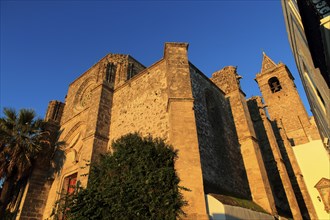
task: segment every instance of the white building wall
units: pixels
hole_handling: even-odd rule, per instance
[[[222,203],[210,195],[206,195],[206,199],[208,214],[210,218],[210,220],[240,220],[244,219],[255,220],[274,220],[274,217],[268,214],[263,213],[254,211],[244,208],[234,206],[226,205]]]
[[[316,140],[302,145],[298,145],[293,148],[297,161],[299,165],[307,187],[309,193],[316,211],[319,219],[326,220],[330,219],[330,215],[324,209],[324,203],[317,198],[321,196],[315,186],[321,179],[321,178],[325,178],[330,179],[330,166],[329,155],[325,149],[323,144],[322,144],[321,140]]]

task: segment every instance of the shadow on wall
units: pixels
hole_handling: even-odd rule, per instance
[[[292,216],[292,215],[288,201],[282,181],[280,175],[276,160],[271,146],[272,144],[274,149],[278,146],[270,143],[270,138],[274,137],[270,135],[272,131],[268,130],[268,134],[265,124],[271,126],[271,122],[266,119],[264,123],[261,114],[265,112],[260,112],[259,107],[257,100],[259,99],[250,98],[247,102],[256,135],[259,141],[260,148],[267,172],[268,179],[270,180],[271,188],[275,201],[276,208],[279,215]]]
[[[280,130],[278,124],[279,123],[275,120],[271,122],[272,126],[280,152],[289,176],[298,204],[301,213],[305,219],[310,219],[306,204],[305,202],[300,188],[294,171],[291,163],[289,157],[287,150],[285,148],[285,140],[281,137]]]
[[[206,113],[206,121],[209,125],[209,129],[207,138],[211,143],[207,148],[209,153],[212,148],[212,154],[206,159],[206,152],[201,152],[202,158],[202,167],[207,168],[214,167],[219,177],[223,177],[215,181],[215,178],[208,178],[204,174],[204,193],[212,193],[230,195],[242,198],[250,199],[250,191],[239,146],[238,139],[233,117],[228,99],[226,98],[221,99],[222,96],[216,94],[217,90],[212,90],[212,88],[206,88],[204,93]],[[210,162],[211,157],[216,158],[220,158],[222,159]]]

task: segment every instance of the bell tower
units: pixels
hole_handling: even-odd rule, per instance
[[[277,125],[283,129],[292,146],[303,144],[309,142],[315,134],[312,130],[310,120],[301,100],[294,83],[294,78],[286,65],[282,63],[276,64],[263,52],[263,58],[261,72],[257,74],[255,79],[258,84],[265,103],[268,108],[268,112],[271,120],[276,121]]]

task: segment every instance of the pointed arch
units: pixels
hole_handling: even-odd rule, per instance
[[[282,91],[282,87],[278,78],[277,77],[273,77],[268,80],[268,84],[272,93],[275,93],[280,91],[281,89]]]
[[[67,141],[70,137],[80,126],[85,124],[85,123],[84,121],[80,121],[76,123],[68,132],[65,136],[64,135],[63,141]]]

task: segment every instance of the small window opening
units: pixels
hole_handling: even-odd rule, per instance
[[[54,121],[57,121],[59,115],[59,111],[61,106],[60,107],[60,103],[56,102],[53,113],[52,118]]]
[[[64,193],[71,195],[75,190],[77,179],[77,173],[75,173],[69,176],[64,179],[63,189]]]
[[[59,220],[63,220],[66,219],[65,212],[69,209],[65,206],[67,206],[67,201],[66,197],[69,195],[71,195],[75,192],[76,188],[77,180],[77,173],[74,173],[64,178],[63,184],[62,187],[61,200],[59,206],[60,204],[60,213],[57,214],[59,214],[58,217]]]
[[[109,82],[114,82],[116,67],[113,63],[108,63],[106,70],[106,81]]]
[[[134,71],[134,63],[129,63],[128,68],[127,76],[127,80],[131,79],[135,74]]]
[[[269,79],[268,83],[273,94],[274,93],[275,93],[281,90],[282,88],[279,81],[277,77],[273,77]]]

